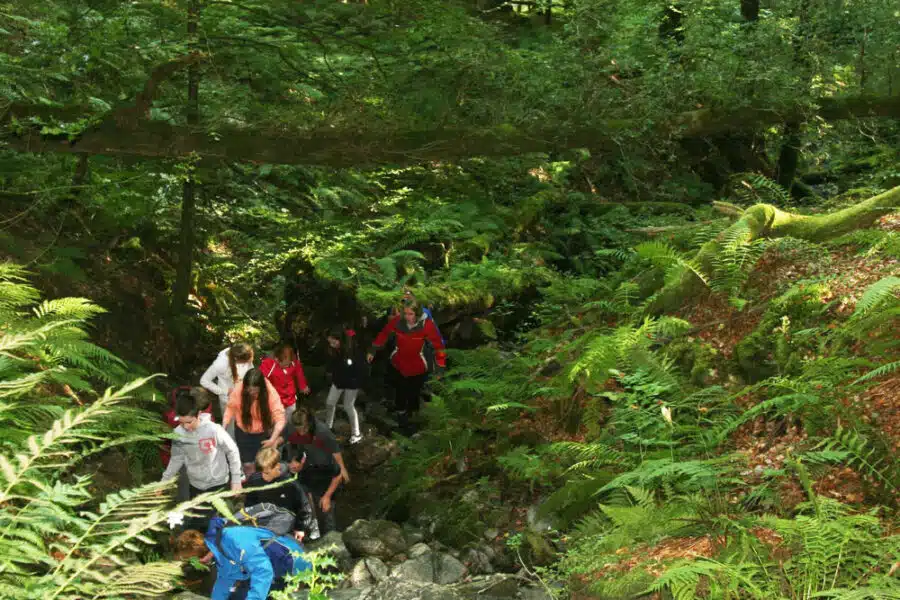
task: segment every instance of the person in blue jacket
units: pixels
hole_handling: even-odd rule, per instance
[[[226,526],[222,517],[214,517],[205,536],[196,530],[186,530],[176,539],[175,556],[178,561],[196,558],[205,563],[215,560],[216,580],[210,600],[266,600],[270,592],[284,588],[286,575],[307,570],[312,566],[302,558],[303,547],[290,536],[278,536],[268,529],[245,526]]]

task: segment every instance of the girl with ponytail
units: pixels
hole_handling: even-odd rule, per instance
[[[204,373],[200,380],[200,385],[218,396],[223,415],[227,405],[230,392],[235,387],[235,383],[241,381],[246,373],[253,367],[254,355],[253,349],[248,343],[238,342],[220,352],[214,361]],[[233,424],[226,427],[229,433],[234,438],[234,428]]]

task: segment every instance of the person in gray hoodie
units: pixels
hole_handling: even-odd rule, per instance
[[[221,425],[212,422],[208,414],[200,414],[196,398],[186,395],[177,399],[176,406],[176,415],[180,424],[175,430],[176,437],[173,441],[170,461],[162,477],[163,481],[176,477],[183,465],[186,469],[190,488],[190,499],[204,492],[224,490],[229,482],[232,490],[242,490],[242,466],[237,446]]]

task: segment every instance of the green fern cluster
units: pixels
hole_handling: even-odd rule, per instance
[[[114,448],[162,440],[161,425],[147,412],[134,408],[134,398],[146,388],[149,380],[141,378],[96,396],[92,386],[123,379],[124,363],[89,342],[85,329],[89,319],[101,309],[79,298],[40,302],[37,292],[26,284],[23,271],[8,264],[0,266],[0,417],[0,597],[29,599],[61,599],[158,597],[173,588],[181,574],[180,564],[162,561],[143,564],[139,559],[140,550],[154,544],[156,535],[167,528],[170,502],[166,484],[155,483],[130,490],[116,491],[97,501],[90,477],[76,474],[88,458]],[[175,509],[187,513],[214,498],[206,494]]]

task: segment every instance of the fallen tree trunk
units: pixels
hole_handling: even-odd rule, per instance
[[[822,215],[802,215],[781,210],[771,204],[757,204],[745,210],[738,220],[713,239],[703,245],[694,258],[694,264],[699,265],[701,272],[708,275],[714,272],[715,260],[722,248],[722,241],[742,228],[750,240],[790,237],[813,242],[821,242],[838,237],[854,230],[869,226],[882,216],[900,208],[900,185],[888,191],[836,212]],[[676,310],[687,300],[707,288],[705,284],[694,272],[686,271],[678,280],[664,287],[649,304],[648,313],[657,314]]]
[[[16,151],[140,156],[150,158],[176,158],[194,153],[209,158],[279,164],[305,164],[338,167],[391,164],[399,165],[433,161],[450,161],[479,156],[506,156],[578,148],[598,150],[616,146],[615,137],[643,129],[645,120],[624,119],[558,124],[541,129],[520,129],[507,125],[478,128],[440,128],[418,131],[374,127],[365,131],[338,131],[331,129],[304,131],[217,126],[213,132],[140,118],[139,111],[114,110],[99,117],[101,123],[72,138],[43,133],[40,126],[30,125],[35,118],[47,123],[57,118],[69,121],[92,114],[86,109],[80,113],[75,107],[53,108],[41,106],[11,105],[2,117],[4,129],[0,143]],[[752,108],[729,111],[703,109],[677,114],[655,126],[657,133],[681,138],[713,136],[727,132],[751,131],[765,124],[803,120],[815,114],[829,120],[857,117],[900,117],[900,95],[882,98],[856,97],[820,100],[818,109],[811,112],[807,106],[788,108]],[[152,96],[153,88],[141,98]],[[186,59],[178,65],[191,63]]]

